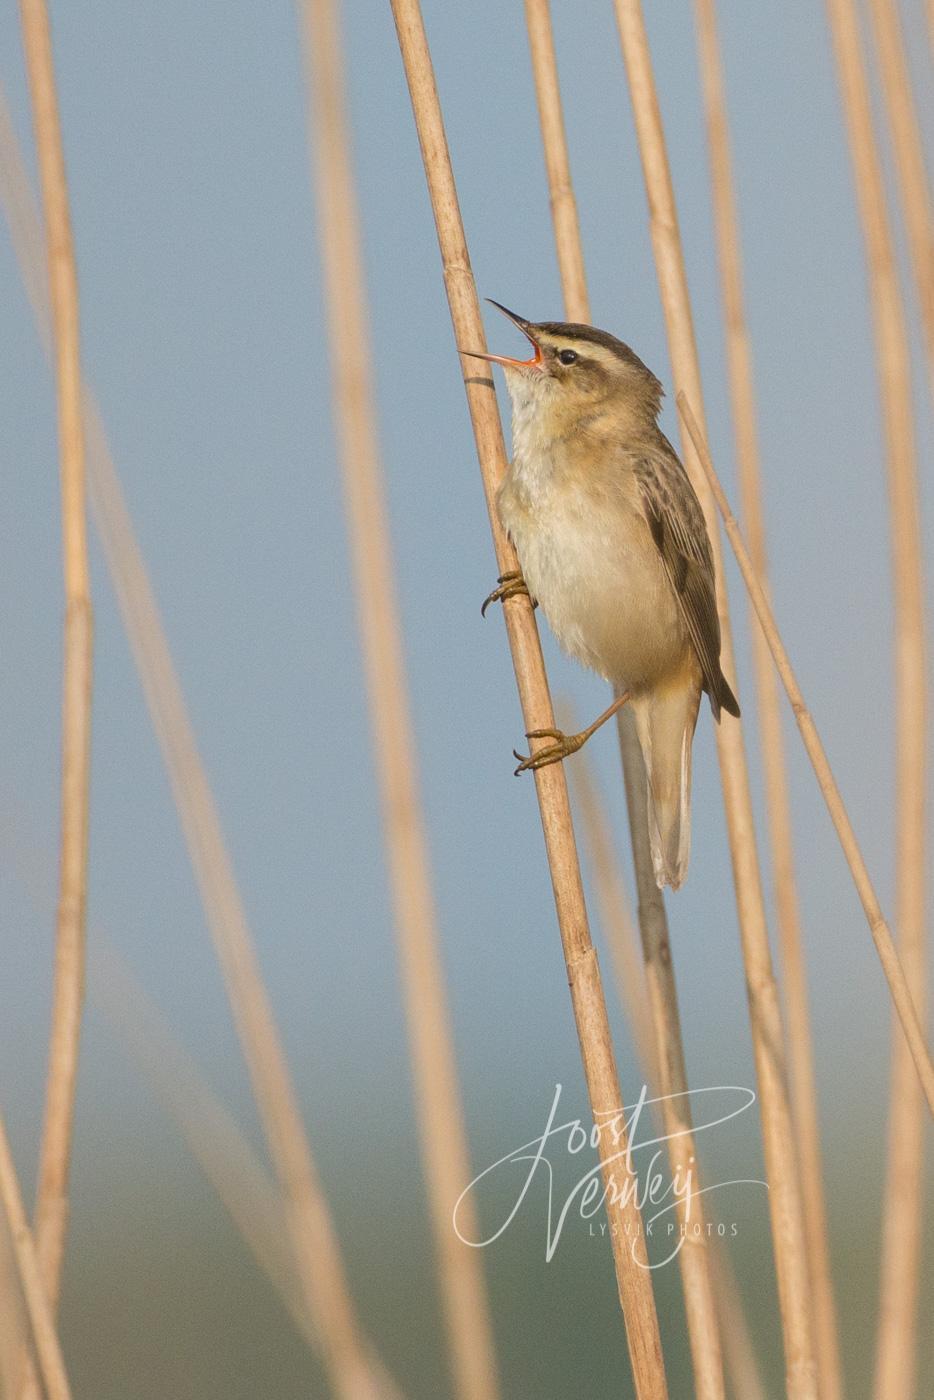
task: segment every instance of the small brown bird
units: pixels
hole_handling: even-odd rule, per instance
[[[627,345],[605,332],[587,325],[552,322],[531,323],[493,302],[526,336],[534,350],[526,361],[495,355],[476,355],[503,366],[512,402],[513,459],[498,495],[499,517],[517,552],[523,574],[504,577],[488,601],[525,590],[539,602],[558,641],[569,654],[614,684],[616,702],[580,735],[537,730],[528,736],[555,741],[520,763],[519,772],[561,760],[578,749],[623,703],[631,703],[647,774],[649,835],[657,884],[679,888],[686,874],[690,844],[691,747],[702,690],[707,692],[716,721],[723,709],[738,717],[739,706],[720,666],[720,633],[711,550],[702,509],[680,460],[657,424],[663,390],[659,381]]]

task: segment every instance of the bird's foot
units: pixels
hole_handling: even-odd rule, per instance
[[[514,750],[514,757],[519,760],[519,765],[515,770],[515,777],[526,771],[533,771],[563,760],[579,750],[589,738],[592,731],[586,730],[569,736],[559,729],[546,728],[526,732],[526,736],[529,740],[547,738],[552,738],[555,742],[526,757]]]
[[[511,597],[523,594],[530,597],[529,590],[520,571],[510,571],[498,577],[498,586],[487,597],[481,606],[481,616],[485,616],[486,611],[491,604],[498,601],[502,602]],[[538,606],[533,599],[532,606]]]
[[[526,771],[536,771],[541,768],[563,760],[579,750],[597,730],[601,727],[629,701],[631,695],[627,691],[616,696],[613,702],[593,723],[579,733],[568,735],[560,730],[551,728],[539,729],[527,732],[526,737],[530,739],[552,738],[555,742],[529,756],[524,756],[515,751],[514,755],[520,762],[515,772],[516,776]]]

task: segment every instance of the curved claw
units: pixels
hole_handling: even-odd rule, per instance
[[[511,597],[522,594],[530,596],[528,588],[520,571],[510,571],[498,577],[498,586],[487,596],[481,607],[481,617],[485,617],[487,610],[491,603],[498,601],[502,602]]]
[[[584,734],[567,735],[562,731],[555,729],[528,731],[526,737],[530,739],[551,737],[555,739],[554,743],[529,756],[525,756],[513,750],[514,757],[519,760],[519,765],[514,771],[514,777],[526,771],[534,771],[565,759],[582,747],[588,736]]]

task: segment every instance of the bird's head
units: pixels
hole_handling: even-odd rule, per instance
[[[503,366],[514,409],[547,415],[557,433],[571,429],[576,420],[618,411],[628,419],[644,417],[654,423],[660,408],[662,389],[660,382],[627,345],[606,332],[584,324],[556,322],[531,323],[496,302],[492,302],[524,335],[533,349],[531,357],[523,360],[494,354],[466,351],[461,352]]]

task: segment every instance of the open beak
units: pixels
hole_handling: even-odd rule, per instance
[[[541,347],[529,330],[530,323],[491,299],[486,299],[504,314],[522,332],[533,347],[534,355],[527,361],[488,353],[463,350],[460,353],[512,368],[523,369],[540,368],[543,362]]]

